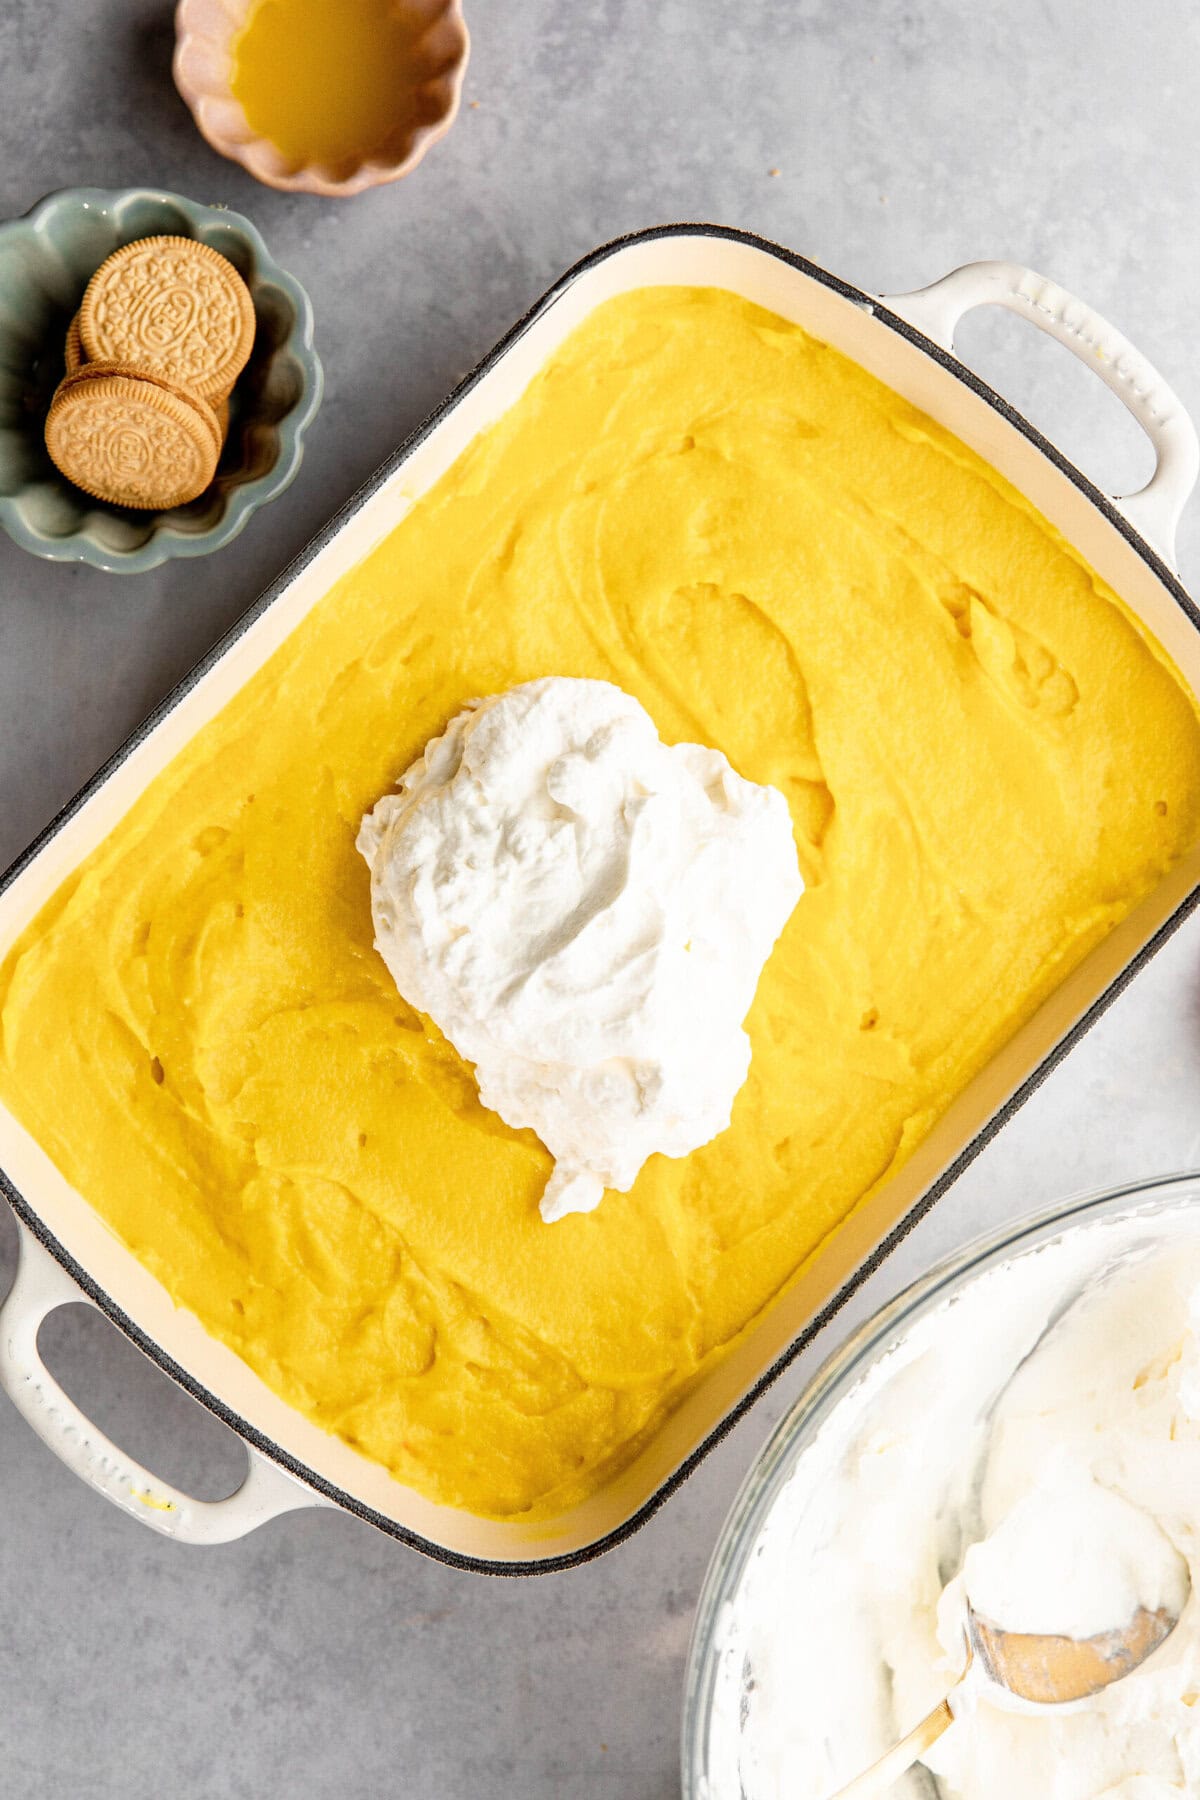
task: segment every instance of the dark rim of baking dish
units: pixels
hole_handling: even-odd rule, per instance
[[[475,1557],[449,1549],[402,1525],[333,1484],[247,1422],[180,1365],[123,1312],[53,1236],[1,1168],[0,1188],[18,1217],[79,1286],[83,1293],[164,1372],[249,1444],[327,1500],[435,1560],[465,1571],[508,1576],[546,1574],[578,1567],[621,1544],[647,1522],[871,1276],[1200,903],[1198,884],[1149,940],[836,1292],[696,1447],[629,1518],[605,1535],[569,1553],[512,1561]],[[703,236],[743,245],[768,254],[864,310],[935,361],[987,403],[1048,459],[1101,513],[1157,577],[1198,632],[1200,611],[1170,569],[1103,492],[1013,407],[953,355],[869,295],[798,254],[751,232],[708,223],[681,223],[636,230],[598,247],[565,272],[313,537],[286,568],[46,826],[0,878],[2,895],[81,807],[270,606],[455,407],[581,276],[632,244]]]

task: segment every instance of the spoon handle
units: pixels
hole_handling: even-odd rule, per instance
[[[948,1728],[955,1719],[948,1695],[898,1743],[883,1756],[849,1783],[830,1796],[828,1800],[881,1800],[891,1787]]]

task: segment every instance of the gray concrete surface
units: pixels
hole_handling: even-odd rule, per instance
[[[246,210],[313,293],[328,392],[299,481],[224,554],[126,581],[37,562],[0,540],[0,864],[14,854],[364,476],[560,270],[600,240],[652,221],[706,217],[757,229],[873,290],[905,289],[975,255],[1013,255],[1051,273],[1109,313],[1200,409],[1200,373],[1193,354],[1200,243],[1195,224],[1200,18],[1188,1],[1018,0],[990,9],[962,0],[466,0],[474,40],[465,111],[452,134],[408,183],[345,203],[273,194],[207,150],[170,85],[171,10],[156,0],[9,0],[0,10],[0,217],[65,184],[153,182]],[[348,1518],[299,1514],[223,1551],[193,1552],[156,1539],[85,1491],[8,1410],[0,1408],[0,1786],[6,1795],[114,1800],[145,1792],[181,1799],[664,1800],[676,1792],[681,1675],[694,1601],[720,1521],[768,1428],[845,1326],[838,1325],[633,1542],[582,1572],[517,1584],[464,1576],[426,1562]],[[1200,1162],[1200,921],[1185,929],[857,1300],[853,1319],[982,1226],[1068,1191]],[[240,1469],[238,1445],[96,1319],[71,1311],[45,1334],[53,1365],[129,1449],[201,1494],[229,1491]],[[1130,485],[1146,473],[1146,449],[1113,400],[1065,355],[1009,317],[974,317],[963,335],[965,353],[1105,484]],[[1184,573],[1200,578],[1200,503],[1184,537]]]

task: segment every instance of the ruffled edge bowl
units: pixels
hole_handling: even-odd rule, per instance
[[[274,261],[257,229],[237,212],[204,206],[163,189],[62,189],[43,198],[23,216],[0,224],[0,525],[16,543],[36,556],[122,573],[144,572],[171,558],[206,555],[236,538],[253,513],[285,490],[301,466],[304,433],[320,405],[324,377],[313,343],[313,308],[301,284]],[[234,391],[231,427],[213,484],[195,502],[163,512],[140,512],[95,501],[61,477],[44,450],[45,410],[62,371],[62,337],[93,271],[115,247],[135,239],[161,233],[188,236],[210,244],[232,260],[251,289],[257,321],[256,348]]]
[[[414,169],[434,143],[446,135],[458,114],[471,43],[460,0],[415,0],[427,18],[417,42],[430,58],[429,74],[419,89],[428,102],[429,119],[415,126],[398,158],[372,160],[369,156],[344,174],[321,163],[298,163],[253,130],[231,87],[234,39],[246,21],[254,0],[178,0],[173,74],[176,85],[204,138],[218,153],[237,162],[262,183],[280,190],[304,192],[326,197],[348,197],[400,179]]]

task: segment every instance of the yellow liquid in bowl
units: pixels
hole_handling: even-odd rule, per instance
[[[718,290],[646,289],[603,305],[562,345],[517,404],[316,607],[271,660],[163,772],[0,964],[0,1094],[71,1181],[172,1293],[289,1402],[427,1495],[489,1516],[548,1516],[603,1484],[867,1194],[899,1168],[975,1071],[1200,835],[1200,719],[1173,666],[1141,625],[1029,504],[961,443],[856,366],[785,321]],[[807,889],[764,970],[748,1023],[753,1062],[727,1131],[683,1161],[652,1157],[632,1191],[550,1227],[537,1214],[550,1163],[541,1144],[480,1107],[471,1068],[399,996],[372,944],[368,870],[353,846],[361,816],[469,699],[549,674],[602,677],[637,696],[666,740],[708,742],[788,798]]]
[[[402,158],[417,126],[431,122],[441,109],[421,90],[433,71],[421,41],[428,23],[400,0],[257,0],[235,44],[231,88],[254,132],[270,141],[296,165],[318,164],[342,173],[366,160]]]

